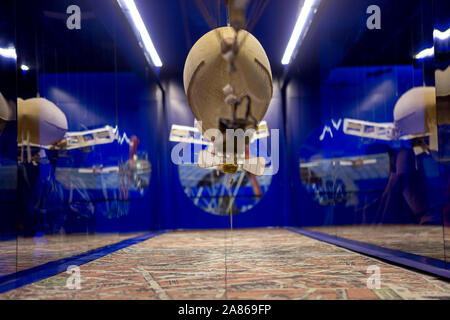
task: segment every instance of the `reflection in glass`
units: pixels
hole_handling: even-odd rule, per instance
[[[1,260],[4,265],[3,255],[14,258],[14,268],[6,270],[5,274],[34,267],[52,261],[73,256],[135,236],[149,229],[148,211],[142,210],[140,200],[148,198],[152,171],[148,143],[150,133],[136,125],[145,108],[127,109],[137,103],[148,107],[149,99],[146,95],[151,84],[148,79],[137,78],[117,45],[116,34],[112,34],[98,14],[101,4],[78,1],[72,2],[82,7],[81,29],[70,29],[65,25],[67,1],[19,1],[15,27],[17,42],[14,47],[14,69],[9,79],[17,77],[18,97],[9,95],[5,89],[0,88],[1,146],[7,136],[4,117],[13,115],[5,106],[17,108],[17,125],[10,130],[16,134],[7,140],[14,146],[9,151],[10,163],[6,163],[2,153],[0,158],[1,196],[9,197],[5,189],[15,190],[13,173],[17,174],[18,188],[14,195],[19,198],[18,208],[9,207],[4,209],[0,198],[1,212],[12,212],[11,224],[19,236],[12,249],[4,248],[6,242],[1,242]],[[119,118],[119,107],[126,110]],[[15,58],[19,67],[16,71]],[[12,170],[6,170],[7,164]]]
[[[200,168],[196,165],[180,165],[178,170],[181,183],[185,193],[193,202],[198,207],[207,212],[217,215],[228,215],[247,211],[254,207],[265,194],[268,190],[271,182],[271,176],[256,176],[241,170],[233,174],[225,174],[215,169],[204,169]]]
[[[315,61],[320,67],[320,76],[315,83],[300,73],[295,74],[297,83],[308,85],[311,92],[318,92],[313,104],[301,107],[316,107],[317,121],[314,130],[309,131],[299,148],[298,162],[302,191],[324,211],[304,213],[310,222],[307,229],[442,260],[446,259],[444,238],[447,233],[443,226],[446,222],[445,208],[448,201],[441,185],[447,185],[445,176],[446,170],[444,151],[448,149],[448,140],[445,135],[445,116],[448,76],[444,80],[442,76],[448,66],[448,39],[442,41],[444,27],[437,33],[432,8],[421,3],[422,12],[413,14],[413,5],[407,9],[394,4],[384,5],[382,11],[386,16],[388,8],[402,26],[385,23],[377,33],[362,26],[355,20],[353,27],[360,28],[359,34],[348,49],[338,45],[337,39],[348,40],[343,34],[333,31],[331,36],[320,29],[309,31],[316,33],[313,42],[319,53]],[[321,6],[317,14],[317,19],[330,13],[331,4]],[[336,12],[330,24],[346,20],[344,13]],[[342,61],[332,61],[330,57],[341,54],[340,50],[344,51]],[[448,25],[448,16],[445,20],[444,25]],[[327,24],[327,30],[333,29]]]
[[[16,226],[17,216],[17,150],[16,91],[16,81],[14,81],[16,75],[17,59],[15,39],[14,10],[14,5],[12,1],[3,1],[0,5],[0,19],[1,23],[0,34],[0,144],[0,278],[16,271],[17,257],[17,230]]]

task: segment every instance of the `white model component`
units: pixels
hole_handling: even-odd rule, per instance
[[[261,121],[258,125],[256,130],[252,137],[251,136],[250,142],[254,142],[256,140],[265,138],[269,136],[269,130],[266,121]]]
[[[199,129],[197,127],[193,127],[178,125],[172,125],[170,134],[169,141],[174,142],[181,142],[197,144],[211,146],[214,144],[210,141],[201,136]]]
[[[210,152],[206,150],[201,150],[198,155],[198,166],[201,168],[209,168],[221,165],[223,162],[222,157],[215,155]]]
[[[9,121],[11,121],[16,119],[15,112],[14,108],[8,103],[2,94],[1,92],[0,94],[0,120]]]
[[[376,139],[385,140],[394,140],[394,128],[395,128],[393,123],[378,123],[346,118],[344,121],[344,125],[343,129],[345,134]]]
[[[35,98],[24,100],[18,98],[18,143],[20,145],[26,142],[29,145],[43,146],[52,144],[63,139],[68,128],[67,119],[65,115],[55,104],[48,100],[43,98]]]
[[[78,173],[84,173],[88,174],[97,173],[106,173],[119,172],[119,167],[117,166],[111,166],[113,167],[97,168],[80,168],[78,169]]]
[[[181,142],[197,144],[209,146],[213,146],[213,143],[202,136],[198,127],[200,122],[195,121],[195,127],[184,126],[180,125],[172,125],[170,134],[169,141],[174,142]],[[266,121],[262,121],[258,124],[257,128],[251,138],[249,142],[253,142],[256,140],[264,138],[269,136],[269,130]]]
[[[378,123],[352,119],[344,119],[344,133],[357,136],[383,140],[409,140],[420,137],[430,136],[430,149],[437,150],[437,133],[436,110],[436,91],[435,87],[418,87],[410,90],[403,94],[397,102],[394,108],[393,115],[394,119],[394,123]]]
[[[220,27],[209,32],[200,38],[191,49],[186,60],[183,76],[184,86],[188,104],[195,118],[202,121],[202,134],[209,129],[218,129],[219,119],[232,119],[232,108],[228,105],[232,100],[228,93],[233,90],[232,94],[239,98],[244,94],[249,96],[251,101],[251,112],[256,122],[261,121],[267,111],[273,92],[271,67],[264,49],[256,38],[245,30],[241,30],[237,33],[232,27]],[[223,58],[223,41],[236,40],[238,47],[238,55],[232,50],[227,51],[225,58],[232,60],[236,71],[231,79],[229,73],[230,63]],[[246,118],[246,108],[237,108],[237,118]],[[250,122],[245,128],[251,127]]]
[[[343,160],[339,161],[339,164],[342,166],[359,166],[369,164],[373,164],[377,163],[377,159],[368,159],[358,158],[360,159],[352,160]]]
[[[110,126],[106,126],[98,129],[89,130],[78,132],[66,132],[65,136],[60,141],[65,141],[65,143],[59,144],[52,144],[44,145],[33,143],[28,140],[28,136],[24,139],[17,145],[20,147],[36,147],[49,150],[56,150],[61,149],[70,150],[80,148],[88,147],[98,145],[111,143],[118,139],[117,134],[117,129],[115,129]]]
[[[222,145],[218,146],[209,140],[203,137],[200,133],[200,122],[195,121],[195,127],[191,127],[178,125],[172,125],[171,131],[169,139],[172,142],[179,142],[190,143],[208,146],[208,150],[201,150],[198,155],[197,165],[201,168],[208,168],[219,167],[229,162],[233,164],[234,160],[238,166],[242,169],[258,176],[264,173],[266,163],[266,159],[262,157],[245,159],[245,154],[236,154],[237,159],[226,158],[222,151]],[[267,137],[269,134],[268,126],[266,121],[261,121],[251,138],[250,142]]]
[[[402,139],[411,139],[417,137],[429,135],[433,127],[436,128],[436,91],[435,87],[418,87],[410,90],[403,94],[397,102],[394,109],[394,121],[396,128],[398,137]]]
[[[110,126],[106,126],[98,129],[89,130],[78,132],[67,132],[65,136],[66,141],[68,145],[64,148],[70,150],[72,149],[88,147],[98,145],[111,143],[116,140],[116,130]]]
[[[263,157],[255,157],[257,158],[252,158],[246,159],[242,165],[242,169],[253,174],[257,176],[259,176],[263,175],[266,167],[266,159]]]

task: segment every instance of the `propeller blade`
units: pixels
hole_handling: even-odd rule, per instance
[[[214,155],[210,152],[207,150],[201,150],[198,155],[198,166],[201,168],[209,168],[220,165],[222,162],[222,158]]]
[[[242,166],[242,169],[246,171],[255,175],[259,176],[263,175],[265,170],[266,164],[266,159],[263,157],[252,157],[250,158],[245,160]]]

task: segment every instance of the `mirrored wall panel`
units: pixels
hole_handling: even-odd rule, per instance
[[[292,79],[287,88],[287,108],[296,116],[288,120],[291,125],[289,132],[297,149],[297,170],[301,182],[298,186],[311,210],[301,212],[306,229],[440,260],[449,259],[445,244],[448,233],[445,227],[448,223],[448,156],[447,124],[448,120],[448,69],[449,19],[442,17],[449,4],[437,1],[410,1],[406,7],[402,2],[339,1],[340,4],[322,1],[296,57],[298,69],[292,72]],[[297,128],[294,122],[309,121],[305,128]],[[356,14],[367,9],[367,15]]]

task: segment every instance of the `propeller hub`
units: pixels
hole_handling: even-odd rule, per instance
[[[221,171],[226,174],[232,174],[236,173],[238,169],[238,165],[236,164],[224,164],[222,165],[222,169]]]

